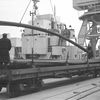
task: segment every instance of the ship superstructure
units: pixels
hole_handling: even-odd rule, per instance
[[[32,57],[32,46],[33,48],[33,54],[35,59],[66,59],[68,52],[68,50],[66,50],[70,47],[66,47],[69,45],[66,45],[66,41],[61,39],[62,38],[56,37],[58,36],[51,35],[47,33],[34,30],[33,31],[33,36],[32,34],[32,30],[27,28],[24,31],[23,35],[22,33],[22,54],[24,59],[28,59]],[[57,19],[57,17],[55,22],[52,14],[46,14],[44,15],[38,15],[34,21],[34,26],[36,26],[47,29],[48,30],[55,32],[58,34],[60,34],[70,39],[70,38],[74,38],[75,40],[75,34],[74,29],[67,29],[66,25],[60,22],[61,21]],[[32,21],[29,21],[29,24],[32,24]]]

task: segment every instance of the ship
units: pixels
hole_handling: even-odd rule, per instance
[[[12,60],[12,61],[17,62],[21,61],[22,62],[31,62],[35,64],[33,65],[40,66],[49,66],[58,65],[56,66],[65,65],[67,63],[68,59],[78,59],[79,57],[77,55],[77,50],[78,48],[72,45],[68,42],[59,37],[50,34],[45,32],[41,32],[36,30],[25,28],[24,30],[23,28],[21,39],[11,39],[13,46],[12,45],[12,50],[10,52]],[[37,7],[38,6],[34,5],[34,12],[30,12],[30,14],[32,17],[32,19],[27,23],[30,25],[31,25],[42,28],[46,29],[52,32],[54,32],[63,36],[66,38],[71,39],[75,42],[76,42],[75,31],[70,25],[68,29],[66,25],[66,24],[61,22],[59,17],[55,15],[55,11],[54,10],[54,14],[49,14],[37,15],[36,13]],[[35,4],[38,2],[34,1],[35,2],[37,2],[33,4]],[[17,43],[18,45],[18,46],[16,45]],[[21,45],[18,44],[20,43]]]
[[[22,44],[19,49],[17,48],[15,49],[17,49],[13,58],[14,58],[13,61],[18,62],[31,62],[35,64],[33,65],[40,66],[50,66],[57,65],[57,66],[69,64],[77,64],[87,63],[88,61],[87,62],[88,57],[86,53],[80,49],[59,37],[50,34],[45,32],[41,32],[36,30],[25,28],[23,31],[21,39],[21,42]],[[90,16],[90,12],[92,11],[92,7],[91,8],[84,8],[83,6],[87,5],[83,3],[81,3],[85,5],[81,5],[83,8],[80,7],[80,9],[79,8],[77,5],[78,4],[79,6],[79,3],[78,3],[74,1],[74,8],[78,10],[80,10],[89,9],[84,15],[79,18],[84,21],[81,27],[80,31],[78,35],[78,42],[75,36],[75,30],[71,27],[67,28],[66,24],[61,22],[59,18],[55,15],[51,14],[37,15],[33,16],[34,13],[30,13],[32,14],[32,19],[27,23],[30,25],[32,25],[49,30],[49,31],[54,32],[61,35],[66,38],[70,40],[72,40],[80,45],[86,49],[86,48],[84,45],[86,41],[86,39],[90,40],[90,41],[94,46],[92,47],[93,51],[94,58],[95,60],[97,55],[95,45],[96,47],[96,40],[95,42],[91,42],[94,41],[96,39],[93,32],[94,32],[95,29],[93,28],[92,32],[90,26],[90,30],[88,30],[87,25],[92,23],[85,21],[87,20],[91,21],[93,20],[94,22],[94,19],[89,20]],[[92,37],[94,37],[94,40],[92,40]],[[91,64],[94,61],[90,61]],[[93,15],[93,17],[94,17],[93,13],[91,16]],[[96,35],[98,34],[98,36],[99,36],[98,32]],[[33,19],[34,17],[34,21]],[[20,61],[19,59],[20,57]],[[36,11],[35,12],[36,14]]]
[[[26,62],[26,61],[33,62],[35,65],[40,66],[44,66],[61,65],[65,65],[68,59],[73,59],[71,58],[77,59],[77,56],[75,56],[77,52],[77,48],[64,40],[58,37],[45,32],[42,32],[25,28],[23,31],[22,35],[21,40],[19,39],[11,39],[12,43],[14,43],[19,44],[17,42],[21,43],[22,44],[18,47],[13,45],[17,50],[14,51],[16,51],[14,56],[13,57],[13,61],[18,61],[18,59],[20,58],[19,62],[20,61],[22,61],[22,60]],[[39,27],[44,28],[50,31],[55,32],[58,34],[60,34],[65,37],[69,39],[71,39],[75,40],[75,33],[74,29],[70,28],[68,29],[64,23],[60,22],[60,20],[56,20],[55,22],[52,14],[45,14],[43,15],[38,15],[34,21],[34,26],[35,26]],[[32,21],[29,21],[29,24],[32,24]],[[15,42],[14,42],[14,40],[15,40],[17,41]],[[32,33],[33,30],[33,35]],[[12,54],[14,54],[13,52]]]

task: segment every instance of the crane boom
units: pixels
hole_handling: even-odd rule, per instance
[[[26,24],[19,23],[15,22],[1,21],[0,20],[0,25],[6,26],[10,26],[23,27],[32,29],[37,30],[44,32],[46,32],[57,36],[71,43],[76,46],[82,50],[86,52],[88,52],[85,48],[76,43],[69,39],[55,32],[52,32],[46,29],[34,26]]]

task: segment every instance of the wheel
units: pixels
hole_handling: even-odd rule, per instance
[[[0,86],[0,92],[2,90],[2,86]]]
[[[97,78],[97,73],[94,73],[93,76],[93,78]]]
[[[96,69],[97,68],[94,69],[93,78],[97,78],[98,73]]]
[[[42,88],[44,83],[43,82],[41,79],[36,79],[35,82],[35,90],[38,91],[42,89],[40,88]]]
[[[20,92],[19,84],[16,82],[9,82],[7,86],[7,93],[10,98],[14,97],[19,96]]]

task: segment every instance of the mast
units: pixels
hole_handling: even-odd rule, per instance
[[[36,12],[38,8],[37,6],[37,2],[39,2],[39,0],[32,0],[33,2],[33,8],[31,13],[30,11],[30,16],[32,16],[32,26],[34,26],[34,19],[36,15]],[[34,30],[32,28],[32,65],[34,62]]]

